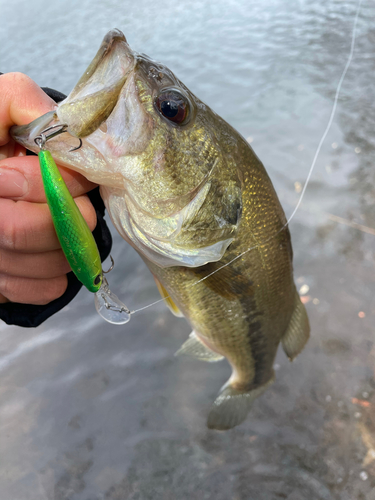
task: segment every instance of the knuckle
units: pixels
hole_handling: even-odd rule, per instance
[[[5,251],[0,248],[0,273],[9,273],[10,267],[10,261],[8,252]]]
[[[7,79],[11,80],[13,82],[20,82],[28,80],[30,80],[30,77],[21,72],[15,71],[14,72],[4,73],[6,74],[2,75],[4,81]]]
[[[27,239],[24,227],[23,228],[22,224],[17,223],[16,219],[10,217],[8,218],[4,218],[0,227],[0,235],[1,245],[4,249],[13,251],[22,250],[26,248],[27,243]]]
[[[15,71],[17,72],[13,72],[5,73],[2,77],[2,83],[5,85],[11,84],[12,86],[16,86],[16,88],[21,88],[21,90],[25,90],[31,87],[36,86],[36,84],[30,77],[23,73],[19,72]]]
[[[14,241],[15,225],[12,219],[8,218],[4,218],[1,222],[0,229],[1,247],[7,250],[14,250]]]

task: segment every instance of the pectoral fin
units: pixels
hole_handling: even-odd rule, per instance
[[[158,279],[154,276],[155,281],[162,298],[164,299],[164,301],[170,310],[175,316],[179,317],[183,317],[183,315],[172,299],[169,295],[167,291]]]
[[[190,335],[188,339],[175,354],[176,356],[181,355],[186,355],[194,357],[203,361],[214,362],[222,360],[225,357],[213,351],[200,341],[194,331]]]
[[[302,351],[309,337],[310,329],[309,321],[305,307],[302,303],[296,290],[295,301],[295,307],[287,330],[282,339],[282,347],[291,362],[301,351]]]

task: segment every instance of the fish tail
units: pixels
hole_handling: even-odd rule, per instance
[[[287,329],[281,341],[283,349],[285,353],[291,361],[301,352],[309,338],[310,330],[309,322],[306,310],[300,299],[298,292],[296,290],[295,297],[295,303],[294,310]]]
[[[222,430],[228,430],[238,425],[244,421],[255,399],[259,396],[266,390],[268,386],[272,384],[274,380],[274,373],[270,380],[264,384],[249,391],[242,391],[235,388],[228,382],[224,387],[215,401],[212,406],[207,421],[207,426],[209,429]]]

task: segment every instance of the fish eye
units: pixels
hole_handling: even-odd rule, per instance
[[[184,96],[179,93],[175,91],[168,91],[160,94],[156,99],[155,103],[157,108],[162,115],[170,121],[178,124],[182,124],[185,120],[188,115],[189,109],[189,104],[187,100]]]
[[[101,276],[100,274],[96,276],[94,280],[94,285],[98,285],[101,281]]]

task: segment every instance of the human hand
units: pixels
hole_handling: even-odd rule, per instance
[[[66,273],[71,270],[58,241],[46,201],[40,170],[38,158],[34,156],[26,156],[24,148],[11,139],[9,132],[10,126],[27,124],[43,114],[54,109],[56,105],[29,77],[20,73],[8,73],[0,76],[0,261],[0,303],[11,301],[28,304],[44,305],[59,297],[65,292],[67,285]],[[91,230],[96,227],[96,215],[95,210],[86,194],[96,186],[79,174],[59,166],[62,176]]]

